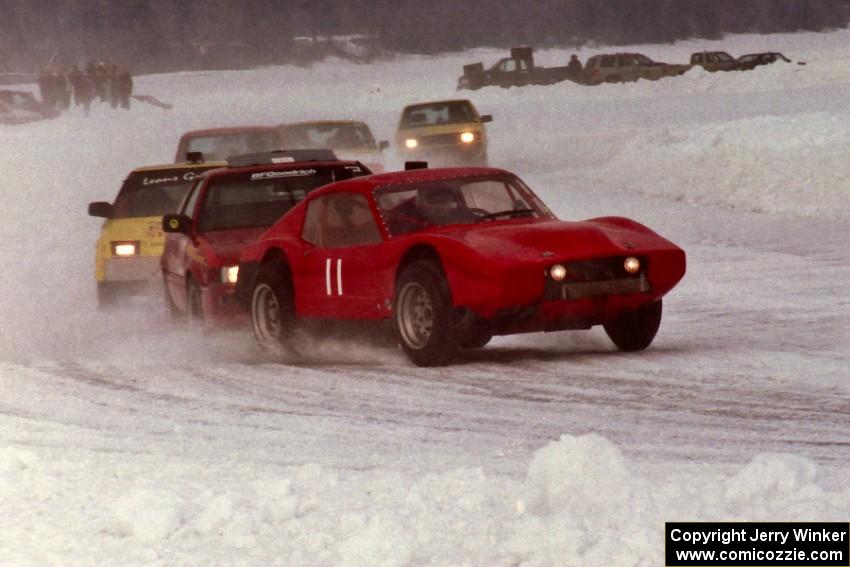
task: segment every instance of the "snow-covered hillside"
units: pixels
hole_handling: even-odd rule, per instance
[[[333,60],[312,68],[278,67],[247,71],[177,73],[136,78],[136,91],[174,104],[170,111],[137,102],[129,112],[96,106],[88,119],[76,110],[56,120],[0,129],[3,191],[0,228],[0,565],[661,565],[664,520],[846,520],[850,502],[850,292],[850,159],[850,29],[824,34],[755,36],[632,48],[661,61],[684,62],[696,49],[724,49],[734,54],[776,49],[807,65],[775,65],[744,73],[707,73],[697,70],[673,79],[589,88],[574,84],[455,92],[462,63],[496,60],[502,52],[484,50],[441,57],[405,57],[364,67]],[[615,214],[632,217],[656,229],[688,251],[688,275],[666,299],[661,331],[649,351],[618,354],[600,330],[501,338],[455,367],[415,369],[393,347],[325,340],[296,364],[282,365],[259,355],[247,331],[202,334],[171,325],[156,298],[140,298],[116,313],[95,310],[93,253],[100,222],[85,215],[88,201],[111,200],[125,174],[136,166],[170,161],[181,132],[203,127],[325,118],[357,118],[367,121],[380,139],[392,139],[400,108],[411,101],[469,96],[483,113],[492,114],[490,162],[520,174],[563,219]],[[549,49],[536,57],[544,65],[564,64],[571,51]]]

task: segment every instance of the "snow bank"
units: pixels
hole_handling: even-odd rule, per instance
[[[694,203],[800,216],[850,219],[850,200],[847,193],[847,181],[850,177],[850,162],[846,156],[850,141],[850,116],[823,113],[790,116],[763,116],[697,126],[671,126],[637,134],[627,141],[601,173],[587,176],[593,184],[616,183],[625,188],[645,194]]]
[[[479,469],[457,469],[413,478],[393,471],[332,471],[313,464],[276,468],[254,463],[169,463],[150,454],[129,464],[122,456],[94,456],[86,463],[55,460],[46,448],[35,451],[7,449],[0,452],[0,494],[5,510],[0,539],[0,554],[12,565],[50,564],[59,556],[63,565],[111,564],[320,565],[402,567],[408,565],[659,565],[663,558],[663,522],[682,520],[844,521],[850,501],[850,492],[833,492],[819,485],[817,465],[803,458],[786,455],[757,455],[751,463],[724,474],[698,468],[686,476],[646,479],[608,440],[593,434],[581,436],[565,435],[534,452],[524,479],[515,480],[486,474]],[[216,482],[199,484],[198,477],[215,478]]]

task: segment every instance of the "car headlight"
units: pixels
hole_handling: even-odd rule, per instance
[[[112,254],[118,257],[131,257],[137,255],[139,252],[139,241],[132,241],[130,242],[111,242]]]
[[[410,149],[415,149],[418,145],[418,140],[414,138],[409,138],[405,140],[405,146]]]
[[[239,266],[227,266],[221,268],[221,280],[223,283],[236,284],[238,277]]]
[[[626,272],[630,274],[634,274],[638,272],[641,267],[641,263],[639,259],[635,257],[631,256],[624,259],[624,268]]]
[[[561,264],[557,264],[552,266],[549,270],[549,274],[551,278],[555,281],[560,282],[565,279],[567,274],[567,270],[565,266]]]
[[[475,141],[475,134],[472,132],[463,132],[460,136],[460,138],[461,142],[466,143],[471,143]]]

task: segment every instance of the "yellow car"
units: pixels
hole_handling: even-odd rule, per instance
[[[161,225],[162,215],[176,211],[188,190],[199,175],[205,171],[224,166],[225,162],[204,162],[200,160],[196,162],[143,167],[135,169],[127,176],[114,202],[94,202],[89,204],[88,211],[91,216],[105,218],[96,247],[95,263],[98,303],[101,308],[117,304],[122,296],[140,292],[161,281],[160,257],[162,253],[164,238]]]
[[[487,166],[487,138],[484,124],[492,121],[492,115],[481,115],[468,99],[438,101],[408,105],[402,112],[396,136],[396,145],[400,157],[406,161],[427,161],[436,166]]]

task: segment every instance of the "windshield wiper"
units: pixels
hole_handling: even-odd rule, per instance
[[[494,212],[482,216],[477,220],[492,220],[501,217],[514,217],[514,216],[534,214],[536,211],[530,208],[521,208],[519,209],[509,209],[501,211]]]

